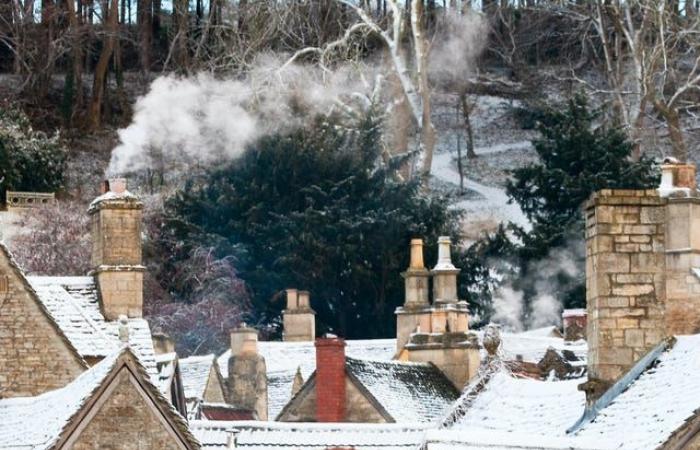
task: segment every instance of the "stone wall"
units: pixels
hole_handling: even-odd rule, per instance
[[[602,381],[605,386],[615,381],[639,359],[663,339],[665,335],[664,311],[666,295],[665,290],[665,260],[666,216],[665,199],[660,197],[656,190],[602,190],[595,194],[586,205],[586,272],[589,360],[589,379]]]
[[[12,266],[4,249],[0,246],[0,398],[37,395],[47,391],[63,387],[82,373],[85,368],[75,354],[70,351],[67,344],[42,310],[37,300],[26,287],[21,277]]]
[[[130,373],[124,369],[118,376],[117,384],[114,390],[108,393],[108,397],[86,427],[81,431],[71,450],[177,450],[185,448],[168,428],[164,425],[160,415],[149,402],[137,389],[130,380]]]
[[[141,216],[142,204],[136,200],[124,199],[99,202],[90,210],[93,245],[92,252],[92,265],[96,267],[103,265],[140,265],[142,260],[141,237]]]

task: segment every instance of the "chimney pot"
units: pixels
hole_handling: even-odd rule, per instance
[[[310,292],[308,291],[299,291],[298,296],[298,308],[301,309],[308,309],[310,306]]]
[[[443,269],[453,270],[457,268],[452,264],[451,256],[451,240],[449,236],[440,236],[438,240],[438,260],[437,264],[433,270],[445,270]]]
[[[661,181],[659,188],[662,192],[677,189],[687,189],[694,190],[697,188],[696,177],[696,166],[691,163],[679,163],[674,160],[667,159],[661,167],[662,174]]]
[[[286,291],[287,303],[287,309],[289,310],[293,310],[297,309],[298,305],[298,293],[297,289],[287,289]]]
[[[409,270],[424,270],[425,268],[423,257],[423,240],[418,238],[410,240],[410,261]]]
[[[231,356],[239,355],[250,355],[257,354],[257,345],[258,337],[257,330],[242,323],[241,326],[231,331],[230,336]]]
[[[342,338],[332,337],[315,339],[316,353],[316,418],[318,422],[341,422],[345,420],[346,397],[345,372],[345,342]]]

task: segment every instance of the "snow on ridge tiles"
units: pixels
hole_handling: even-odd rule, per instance
[[[700,384],[697,380],[697,375],[700,370],[700,334],[690,336],[678,336],[675,345],[660,356],[655,365],[648,369],[623,392],[607,407],[600,412],[592,422],[584,426],[576,435],[585,438],[615,438],[624,439],[619,448],[628,449],[655,448],[664,442],[700,408]]]
[[[36,292],[39,299],[71,343],[83,357],[103,357],[110,354],[121,346],[119,338],[119,325],[117,321],[107,321],[100,310],[95,281],[92,277],[56,277],[28,276],[28,280]],[[157,371],[150,327],[145,319],[133,318],[128,320],[129,330],[129,345],[138,357],[152,379],[156,380]]]
[[[358,449],[396,449],[417,448],[421,443],[427,428],[426,425],[415,424],[399,425],[395,424],[317,423],[251,422],[227,422],[213,426],[206,422],[194,421],[190,424],[194,433],[199,439],[205,449],[225,446],[228,435],[235,432],[236,436],[236,448],[247,449],[288,448],[311,448],[350,447]]]

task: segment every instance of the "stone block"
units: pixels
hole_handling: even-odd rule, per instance
[[[630,271],[630,256],[626,254],[606,253],[597,255],[592,258],[593,270],[600,273],[626,273]]]
[[[665,207],[658,207],[642,206],[640,213],[640,222],[643,224],[657,224],[664,223],[666,214],[665,213]]]
[[[624,331],[624,345],[631,347],[641,347],[645,346],[645,331],[640,329],[628,329]]]
[[[632,273],[660,273],[664,271],[665,267],[665,255],[654,253],[639,253],[630,255],[630,268]]]
[[[651,284],[620,284],[622,285],[613,286],[612,291],[613,295],[620,296],[638,296],[648,294],[654,292],[654,286]]]
[[[619,317],[616,321],[617,328],[624,329],[634,328],[638,328],[639,326],[639,320],[635,318],[623,317]]]

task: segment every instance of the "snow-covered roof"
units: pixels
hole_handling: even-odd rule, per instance
[[[589,440],[565,436],[547,436],[517,433],[495,433],[489,429],[467,428],[456,430],[431,430],[427,432],[423,448],[427,450],[518,450],[611,450],[616,447],[599,440]]]
[[[640,449],[655,448],[664,442],[689,419],[694,416],[696,411],[700,408],[700,384],[697,377],[700,372],[700,334],[691,336],[679,336],[671,349],[662,353],[654,364],[598,414],[594,420],[577,432],[577,437],[620,440],[620,449]]]
[[[422,442],[427,427],[420,425],[331,423],[333,424],[313,423],[252,422],[227,422],[210,425],[210,422],[194,421],[189,426],[205,448],[223,448],[230,433],[235,436],[235,448],[255,450],[273,449],[328,448],[353,448],[359,450],[404,450],[409,448],[416,449]]]
[[[199,444],[191,433],[185,421],[168,401],[151,382],[138,356],[127,346],[123,346],[108,354],[98,363],[80,375],[65,387],[44,393],[38,396],[0,399],[0,449],[15,450],[42,450],[52,448],[70,427],[71,422],[76,418],[83,408],[89,406],[99,391],[103,394],[110,391],[105,388],[105,383],[120,379],[112,376],[113,372],[127,366],[132,374],[139,379],[139,383],[150,398],[150,402],[158,408],[184,441],[188,442],[188,448],[199,448]]]
[[[459,392],[444,374],[434,364],[397,361],[380,361],[348,358],[346,360],[346,372],[359,381],[362,386],[397,423],[413,423],[430,422],[443,417],[446,411],[459,396]]]
[[[565,350],[571,350],[581,361],[587,361],[588,347],[586,341],[582,340],[576,341],[567,341],[560,337],[553,336],[552,331],[553,327],[542,328],[518,333],[511,333],[505,332],[501,333],[503,357],[509,360],[515,360],[520,356],[524,362],[529,362],[536,363],[540,361],[550,347],[558,351]]]
[[[34,449],[38,450],[48,448],[56,441],[64,428],[73,416],[101,384],[114,366],[121,352],[115,351],[63,388],[51,391],[35,397],[27,397],[4,399],[0,400],[0,448],[13,449]]]
[[[564,436],[567,430],[581,415],[585,406],[585,394],[576,388],[585,380],[580,379],[560,381],[545,381],[514,377],[504,367],[488,375],[487,381],[477,388],[478,379],[468,386],[455,406],[453,422],[449,427],[454,430],[479,428],[500,433],[518,433],[536,436]]]
[[[210,354],[202,356],[193,356],[179,360],[179,364],[183,385],[186,400],[203,400],[209,378],[215,359],[215,355]]]
[[[315,347],[313,341],[301,342],[261,341],[258,345],[258,351],[266,360],[268,383],[268,417],[276,417],[292,396],[292,388],[295,374],[299,368],[304,381],[308,379],[315,369]],[[391,360],[396,352],[396,339],[377,339],[373,340],[346,340],[346,354],[351,357],[381,360]],[[218,359],[219,370],[224,378],[228,379],[228,361],[230,354],[230,350],[222,354]]]
[[[100,309],[95,281],[93,277],[59,277],[31,276],[26,278],[36,292],[39,299],[53,319],[82,357],[102,358],[120,348],[119,331],[119,321],[106,321]],[[155,356],[149,324],[145,319],[131,317],[128,321],[129,333],[129,345],[140,360],[151,377],[157,377]]]

